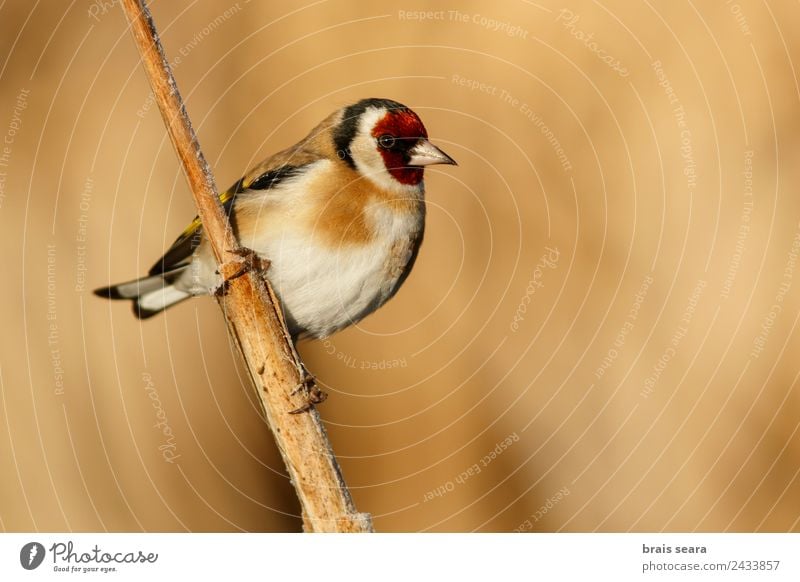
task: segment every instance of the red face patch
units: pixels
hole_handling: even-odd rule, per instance
[[[427,131],[418,116],[412,110],[390,110],[382,119],[378,121],[373,129],[372,134],[379,142],[378,149],[390,174],[402,184],[411,185],[417,185],[422,181],[424,171],[423,167],[409,167],[410,151],[421,139],[427,139]],[[395,139],[380,139],[384,136],[390,136]]]

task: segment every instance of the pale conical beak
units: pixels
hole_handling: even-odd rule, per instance
[[[410,166],[424,166],[436,164],[444,164],[457,165],[456,161],[437,147],[432,144],[426,139],[422,139],[409,151],[410,157],[408,164]]]

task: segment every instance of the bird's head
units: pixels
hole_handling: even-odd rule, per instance
[[[379,185],[393,189],[402,188],[420,188],[423,180],[424,167],[433,164],[457,164],[453,159],[429,141],[425,127],[417,114],[407,107],[394,100],[372,98],[362,100],[343,109],[341,118],[333,134],[338,157],[351,167]]]

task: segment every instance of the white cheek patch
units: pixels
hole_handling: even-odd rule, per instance
[[[385,168],[382,157],[379,152],[376,140],[371,134],[372,129],[386,114],[386,109],[369,108],[362,114],[356,136],[351,143],[350,148],[350,153],[353,160],[359,170],[366,169]]]

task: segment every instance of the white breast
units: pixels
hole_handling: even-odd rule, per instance
[[[366,244],[347,244],[337,248],[315,244],[313,234],[285,228],[279,237],[271,238],[264,249],[258,249],[272,261],[268,276],[282,302],[291,330],[295,334],[325,337],[361,319],[385,303],[395,292],[422,234],[423,216],[396,213],[379,203],[367,210],[379,234],[374,241]]]

